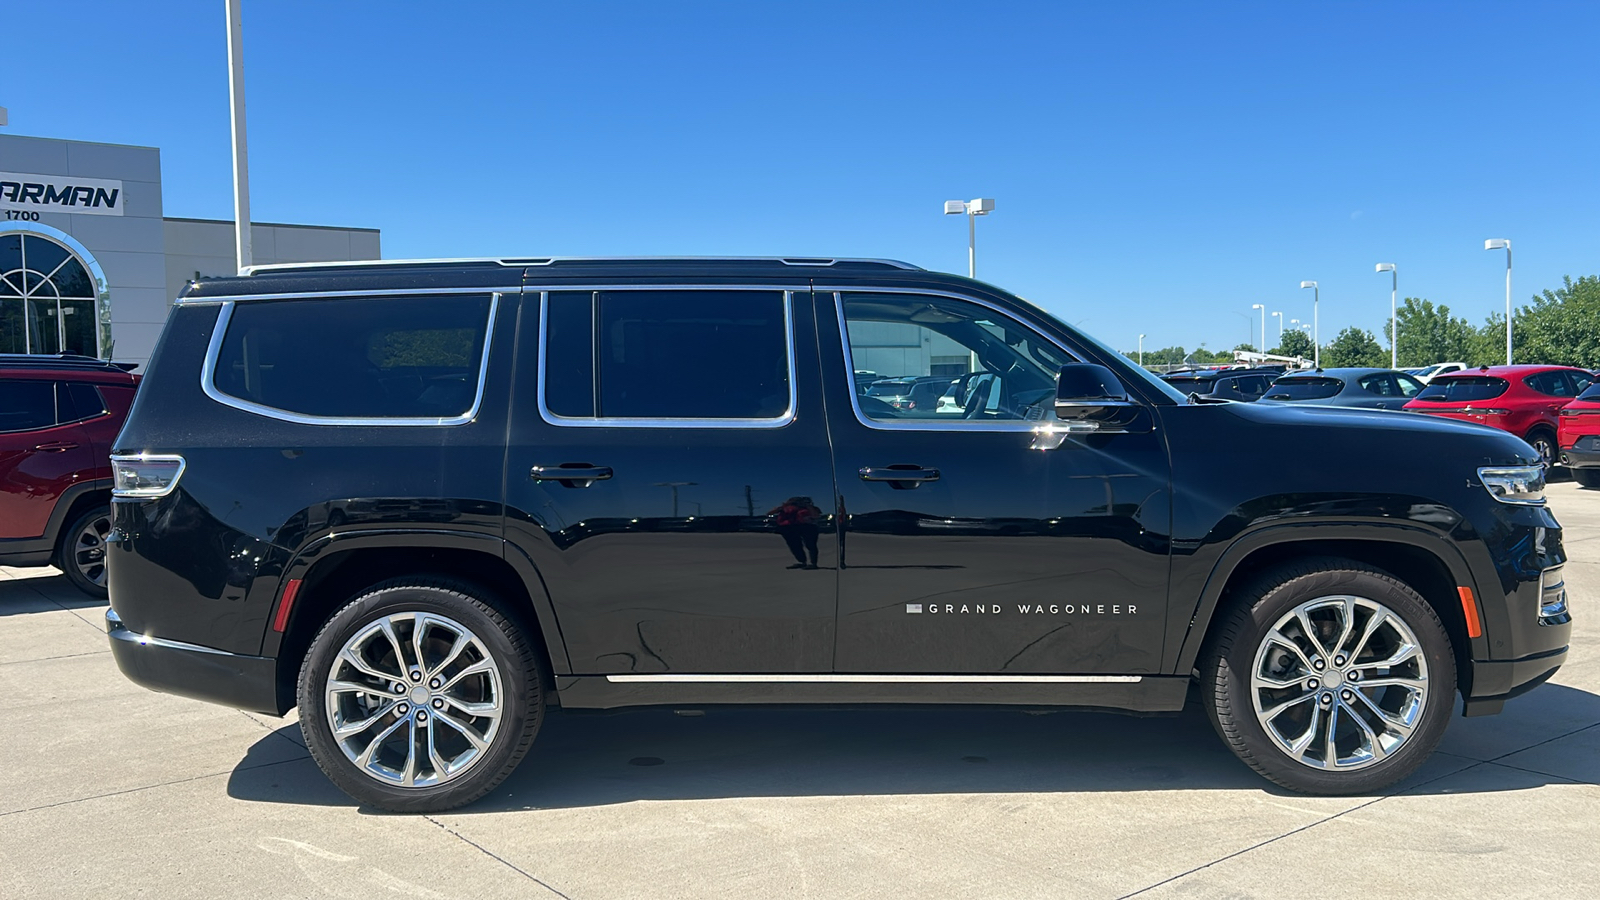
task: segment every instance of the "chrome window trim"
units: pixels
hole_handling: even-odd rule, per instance
[[[854,383],[854,366],[842,296],[846,292],[854,294],[886,293],[944,297],[974,304],[998,314],[1024,328],[1075,361],[1082,361],[1082,356],[1027,323],[1021,321],[1009,311],[999,305],[964,294],[934,289],[878,287],[819,287],[815,288],[815,294],[832,293],[846,369],[846,376],[852,408],[858,421],[867,428],[883,431],[1031,433],[1047,421],[970,422],[964,419],[960,422],[941,423],[935,420],[879,421],[866,416],[860,406]]]
[[[215,402],[249,413],[281,421],[304,425],[378,427],[413,426],[429,427],[461,425],[473,421],[479,414],[486,387],[486,375],[502,291],[493,291],[479,288],[476,292],[490,297],[484,345],[478,369],[478,384],[471,407],[463,414],[451,417],[426,418],[414,417],[339,417],[308,415],[259,404],[226,394],[214,385],[215,368],[234,307],[233,297],[222,303],[204,361],[200,378],[203,392]],[[340,296],[359,297],[392,295],[402,292],[352,292]],[[465,293],[461,291],[444,290],[430,293]],[[297,298],[302,295],[288,294],[286,298]]]
[[[212,305],[246,301],[296,299],[334,299],[381,296],[404,296],[458,294],[514,294],[522,291],[522,285],[499,286],[375,289],[262,293],[208,297],[190,297],[176,300],[174,305]]]
[[[794,421],[797,414],[798,396],[794,331],[793,296],[797,292],[792,286],[706,285],[677,284],[655,285],[585,285],[529,287],[528,296],[537,290],[539,297],[539,316],[537,405],[540,416],[546,423],[561,427],[719,428],[771,429],[785,427]],[[617,292],[625,290],[676,291],[705,291],[716,290],[779,293],[782,297],[786,347],[789,403],[786,411],[781,416],[766,418],[729,418],[725,419],[675,418],[573,417],[554,414],[546,403],[549,294],[556,291],[589,292]]]
[[[604,676],[609,683],[854,683],[877,684],[1068,684],[1091,683],[1139,683],[1143,676],[1131,675],[887,675],[859,674],[625,674]]]

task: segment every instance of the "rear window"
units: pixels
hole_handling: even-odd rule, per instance
[[[233,308],[212,376],[215,389],[231,397],[273,410],[324,418],[433,420],[458,418],[472,411],[476,399],[492,301],[490,297],[451,295],[239,302]]]
[[[1491,399],[1499,396],[1507,390],[1509,384],[1506,380],[1497,377],[1473,375],[1474,376],[1453,376],[1436,378],[1425,386],[1415,399],[1423,401],[1444,402],[1467,402]]]
[[[1600,382],[1596,382],[1584,390],[1578,395],[1577,399],[1588,401],[1600,401]]]
[[[1335,378],[1287,378],[1276,381],[1268,390],[1263,399],[1283,401],[1298,401],[1324,399],[1337,395],[1343,387],[1343,381]]]
[[[912,388],[912,383],[890,382],[881,382],[870,385],[865,393],[869,396],[898,396],[909,392]]]
[[[1176,375],[1178,376],[1164,376],[1163,380],[1175,388],[1186,393],[1197,392],[1208,392],[1216,376]]]

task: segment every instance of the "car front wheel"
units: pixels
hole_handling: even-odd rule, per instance
[[[443,580],[404,578],[374,586],[335,613],[314,640],[301,669],[298,690],[301,727],[315,761],[336,785],[362,804],[399,812],[439,812],[469,803],[489,792],[514,770],[531,745],[543,717],[544,699],[534,651],[525,633],[497,598],[478,588]]]
[[[1246,588],[1209,642],[1200,667],[1203,695],[1215,728],[1237,756],[1268,779],[1299,792],[1334,795],[1379,791],[1410,774],[1429,756],[1443,736],[1453,703],[1456,670],[1449,638],[1435,611],[1411,588],[1388,574],[1352,561],[1320,559],[1281,568]]]

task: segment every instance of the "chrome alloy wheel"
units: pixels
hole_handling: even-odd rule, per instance
[[[331,666],[325,690],[325,704],[332,735],[348,759],[366,775],[389,785],[408,787],[438,786],[461,775],[481,759],[498,734],[505,705],[500,666],[479,637],[456,621],[433,613],[403,612],[379,617],[346,641]]]
[[[107,553],[106,537],[111,529],[110,517],[108,513],[90,518],[73,538],[69,548],[70,562],[87,582],[99,587],[105,587],[107,579],[106,561]]]
[[[1354,596],[1326,596],[1302,603],[1280,618],[1260,642],[1251,671],[1250,688],[1256,718],[1270,739],[1292,760],[1316,769],[1347,771],[1374,765],[1398,751],[1411,737],[1425,708],[1428,688],[1427,662],[1415,633],[1400,617],[1376,601]]]

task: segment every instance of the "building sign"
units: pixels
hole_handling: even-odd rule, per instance
[[[0,172],[0,222],[7,220],[39,221],[39,213],[61,213],[122,216],[124,204],[123,182],[119,180],[92,179],[73,176],[40,175]]]

